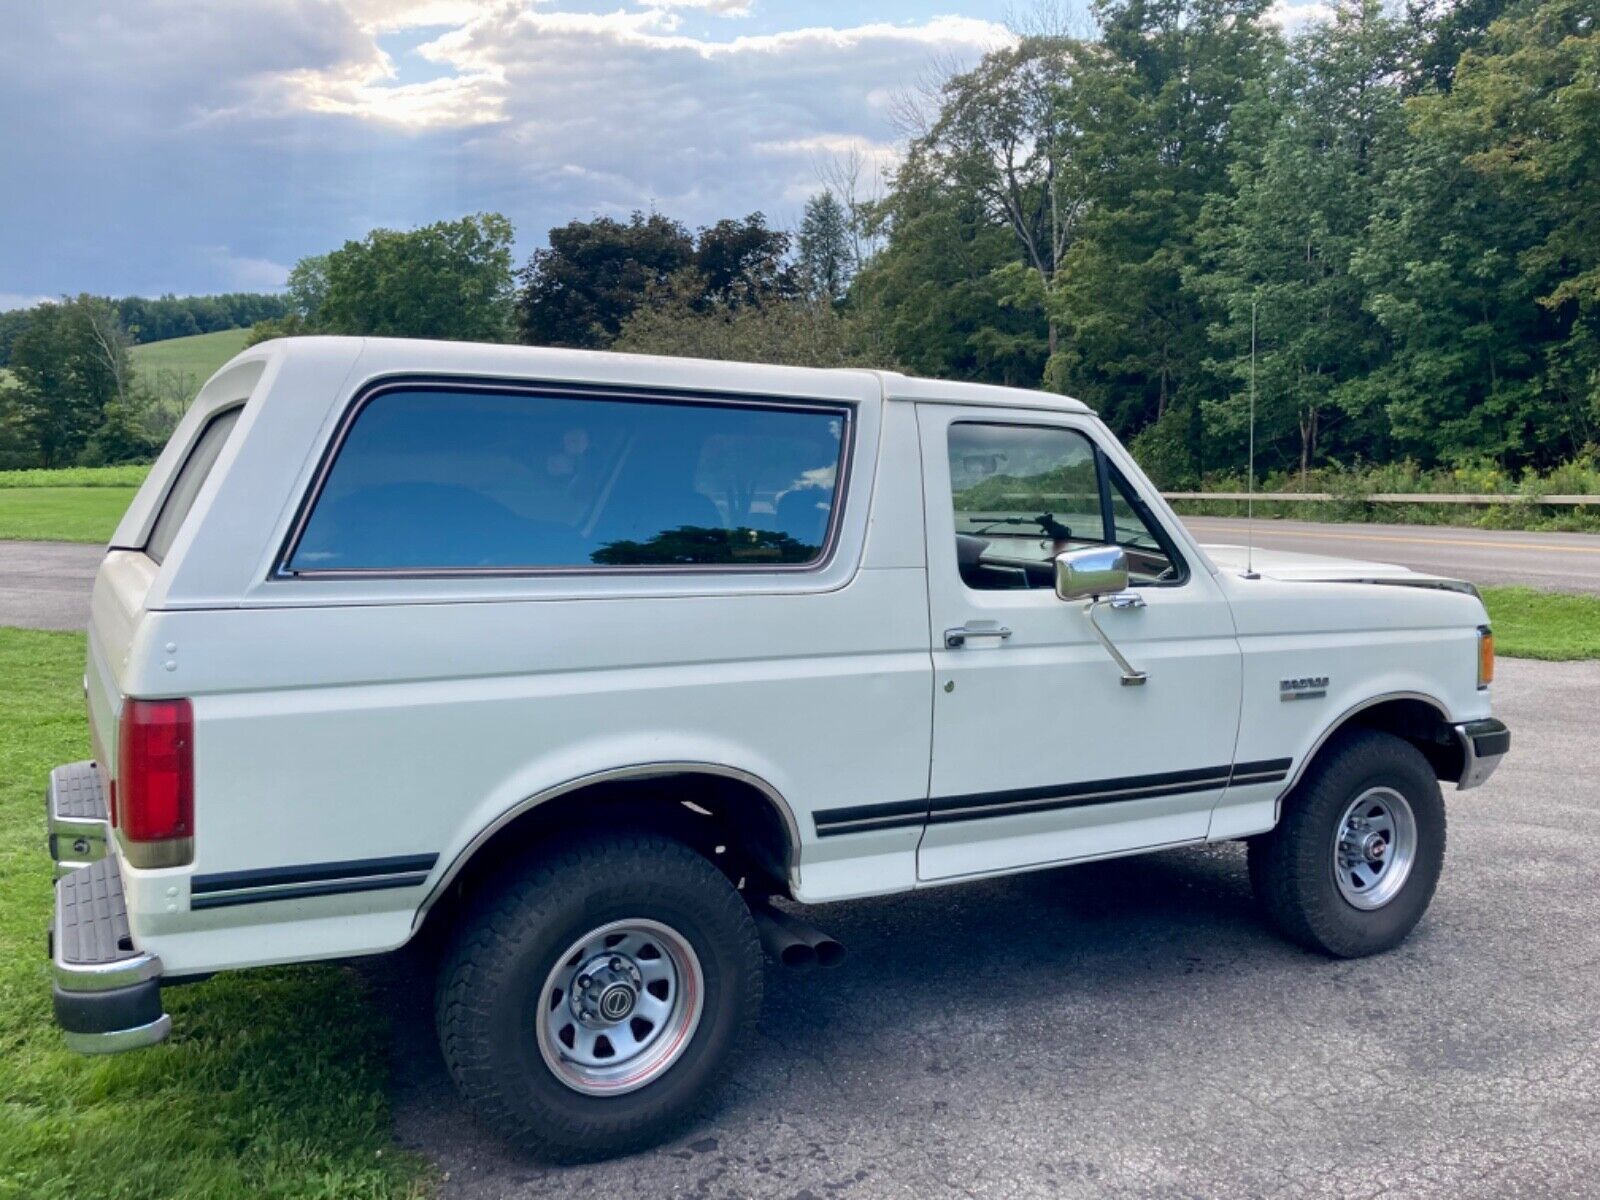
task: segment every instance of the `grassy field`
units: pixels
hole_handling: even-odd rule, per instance
[[[0,540],[60,540],[96,543],[108,541],[120,517],[150,469],[146,464],[103,467],[0,471]]]
[[[158,387],[163,371],[175,377],[192,378],[192,391],[197,389],[224,363],[244,348],[250,333],[249,329],[234,329],[143,344],[132,348],[132,359],[136,374],[152,388]]]
[[[1600,596],[1552,594],[1522,587],[1494,587],[1482,589],[1494,632],[1497,654],[1507,657],[1559,660],[1600,658]]]
[[[136,491],[133,486],[34,487],[0,488],[0,540],[54,540],[99,543],[107,542]]]
[[[89,756],[80,686],[85,641],[80,635],[0,629],[0,843],[0,1101],[0,1197],[22,1199],[304,1197],[374,1200],[423,1194],[421,1165],[392,1148],[386,1097],[387,1032],[352,971],[335,967],[291,968],[221,977],[165,993],[175,1032],[166,1045],[126,1055],[91,1060],[67,1052],[52,1025],[49,972],[43,946],[52,903],[50,862],[44,848],[40,794],[50,766]]]
[[[135,488],[144,481],[150,469],[150,465],[141,463],[98,467],[75,467],[48,469],[29,469],[0,471],[0,491],[19,488],[108,487]]]

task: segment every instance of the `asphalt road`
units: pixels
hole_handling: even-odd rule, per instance
[[[1502,662],[1496,702],[1514,732],[1514,751],[1482,790],[1449,795],[1452,846],[1432,911],[1405,946],[1377,959],[1335,963],[1282,943],[1255,914],[1239,846],[1176,852],[807,911],[851,948],[846,965],[832,972],[792,973],[771,967],[759,1039],[715,1113],[680,1139],[631,1159],[556,1169],[514,1155],[476,1127],[448,1083],[433,1040],[425,971],[401,958],[379,970],[395,1023],[395,1113],[401,1142],[438,1163],[446,1198],[611,1196],[836,1198],[1285,1196],[1502,1198],[1600,1195],[1600,766],[1592,715],[1600,706],[1600,663]]]
[[[1600,535],[1487,530],[1468,527],[1346,524],[1259,519],[1253,523],[1255,544],[1263,547],[1391,563],[1487,585],[1519,584],[1554,591],[1600,594]],[[1232,518],[1186,517],[1185,522],[1201,543],[1245,544],[1248,528],[1245,520]]]
[[[1388,562],[1484,584],[1521,584],[1549,590],[1600,594],[1600,535],[1495,531],[1461,527],[1342,524],[1260,520],[1254,524],[1257,546]],[[46,542],[0,542],[0,625],[79,630],[87,623],[89,586],[103,549],[99,546]],[[1246,536],[1246,523],[1235,519],[1191,517],[1185,521],[1202,542],[1243,544]]]
[[[0,625],[45,629],[82,630],[88,625],[90,592],[95,573],[104,552],[103,546],[56,542],[0,541]]]

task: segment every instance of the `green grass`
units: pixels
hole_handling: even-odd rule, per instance
[[[15,488],[110,487],[138,487],[149,473],[150,464],[140,463],[97,467],[38,468],[0,471],[0,491]]]
[[[87,486],[67,487],[29,486],[0,489],[0,540],[57,540],[96,543],[107,542],[137,489],[130,486]]]
[[[1486,587],[1481,590],[1488,609],[1498,654],[1505,657],[1559,660],[1600,658],[1600,597],[1549,593],[1522,587]]]
[[[286,968],[224,976],[164,993],[175,1031],[163,1046],[108,1058],[84,1058],[66,1051],[53,1025],[44,938],[52,906],[51,867],[44,845],[40,796],[49,767],[89,756],[79,679],[85,652],[82,635],[0,629],[0,939],[0,1198],[38,1200],[92,1197],[149,1198],[318,1197],[363,1200],[422,1194],[422,1167],[392,1146],[386,1097],[388,1032],[353,972],[335,966]]]
[[[136,375],[152,388],[157,388],[163,372],[178,378],[188,377],[191,381],[191,395],[223,364],[244,348],[250,333],[249,329],[233,329],[143,344],[132,348],[132,359]]]

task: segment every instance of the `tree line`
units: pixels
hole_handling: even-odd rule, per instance
[[[1094,0],[1092,34],[1041,26],[904,101],[905,154],[882,180],[849,163],[810,199],[795,230],[776,228],[759,212],[693,229],[657,211],[568,222],[518,267],[511,222],[493,212],[365,237],[295,265],[281,311],[257,321],[255,337],[321,332],[454,338],[823,365],[866,365],[1067,392],[1093,404],[1165,486],[1236,476],[1245,462],[1253,380],[1260,467],[1303,474],[1331,464],[1410,463],[1422,468],[1492,466],[1509,473],[1595,459],[1600,430],[1600,37],[1591,0],[1336,0],[1330,18],[1289,37],[1268,19],[1269,0]]]
[[[189,296],[164,295],[156,298],[136,296],[105,299],[133,345],[250,326],[264,320],[281,316],[288,311],[288,297],[274,293],[240,293]],[[0,367],[9,366],[11,349],[18,337],[29,327],[42,305],[0,312]]]

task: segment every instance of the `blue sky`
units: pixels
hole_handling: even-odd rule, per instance
[[[9,178],[0,193],[0,308],[62,293],[189,293],[276,288],[293,262],[381,225],[404,227],[480,210],[501,210],[515,222],[522,256],[556,223],[653,206],[692,225],[761,209],[777,224],[793,223],[825,164],[853,153],[870,167],[892,168],[900,136],[895,101],[941,65],[969,62],[1010,38],[1005,22],[1014,5],[993,0],[884,0],[871,6],[806,0],[145,0],[51,0],[11,7],[0,47],[0,137]]]

